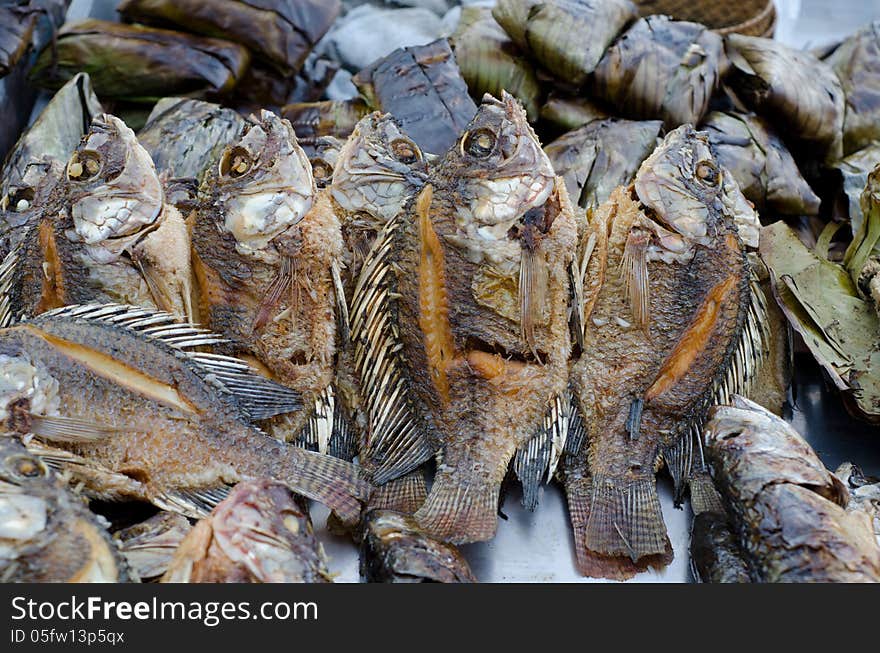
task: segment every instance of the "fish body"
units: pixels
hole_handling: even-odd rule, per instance
[[[477,581],[466,561],[455,547],[427,535],[412,516],[390,510],[370,510],[364,518],[361,548],[360,568],[362,577],[368,582],[401,583],[435,582],[442,583],[469,583]]]
[[[880,578],[880,551],[868,515],[862,511],[846,512],[850,494],[839,478],[827,470],[811,448],[786,422],[746,399],[735,397],[732,405],[717,408],[706,427],[706,454],[719,490],[725,499],[737,539],[754,579],[763,582],[878,582]]]
[[[31,454],[15,437],[0,437],[0,582],[123,582],[129,579],[126,564],[106,529],[88,509],[83,498],[69,490],[65,482],[38,457]]]
[[[576,221],[563,185],[558,180],[516,100],[505,94],[501,101],[487,96],[472,123],[436,167],[430,182],[400,216],[386,225],[363,269],[355,295],[352,324],[370,429],[369,449],[377,485],[409,472],[437,451],[439,468],[426,502],[415,517],[430,534],[455,543],[489,539],[495,534],[500,486],[513,455],[540,426],[551,401],[564,390],[570,346],[568,327],[569,284],[568,273],[577,234]]]
[[[270,377],[303,394],[312,405],[331,384],[336,346],[336,295],[332,268],[338,267],[343,245],[338,220],[326,195],[317,195],[309,161],[298,144],[290,123],[265,110],[251,119],[240,137],[225,147],[218,165],[205,176],[200,192],[199,207],[192,217],[192,255],[199,296],[198,308],[201,322],[230,340],[223,353],[246,356]],[[306,425],[311,411],[301,411],[273,425],[279,436],[294,439]]]
[[[332,582],[323,548],[314,533],[306,502],[282,483],[270,480],[258,480],[241,483],[209,515],[198,522],[177,549],[161,582],[212,583],[323,583]]]
[[[633,562],[666,553],[668,543],[655,485],[655,474],[665,462],[681,495],[691,473],[693,437],[715,396],[744,379],[758,354],[739,345],[751,313],[750,269],[728,196],[738,194],[715,162],[705,136],[687,125],[670,133],[640,168],[632,187],[618,188],[595,214],[591,223],[600,243],[583,286],[590,299],[582,352],[572,367],[571,381],[576,407],[585,426],[585,443],[577,455],[569,457],[566,473],[570,513],[589,516],[576,526],[575,538],[580,555],[629,556]]]
[[[743,558],[736,539],[733,534],[726,515],[715,512],[703,512],[695,516],[692,529],[690,547],[692,571],[696,579],[705,583],[752,583],[748,566]]]
[[[5,382],[0,416],[10,431],[35,436],[32,449],[70,472],[91,496],[110,500],[137,499],[186,514],[198,515],[224,495],[228,486],[249,478],[275,478],[345,514],[356,514],[370,490],[350,464],[279,443],[253,425],[254,420],[302,408],[300,395],[264,378],[236,359],[189,351],[220,340],[203,330],[174,322],[173,316],[130,307],[95,305],[54,311],[0,332],[0,345]]]

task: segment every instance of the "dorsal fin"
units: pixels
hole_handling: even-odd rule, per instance
[[[538,503],[538,490],[543,479],[549,483],[565,448],[570,426],[570,413],[572,397],[569,390],[552,398],[538,431],[514,454],[513,469],[523,488],[523,505],[527,510],[534,511]]]
[[[388,259],[392,251],[395,230],[401,227],[400,217],[394,217],[380,232],[373,247],[364,261],[354,293],[351,314],[351,333],[354,346],[355,368],[361,380],[364,405],[370,435],[365,451],[361,452],[362,464],[373,466],[373,482],[380,484],[401,476],[415,469],[432,455],[433,449],[427,441],[410,398],[405,376],[400,333],[392,312],[393,299],[390,285],[393,272]]]
[[[11,248],[0,264],[0,328],[5,328],[13,323],[11,288],[16,276],[16,271],[18,267],[20,244]]]
[[[195,364],[205,372],[205,379],[221,391],[233,397],[238,406],[243,409],[252,420],[260,420],[302,408],[302,399],[298,392],[261,375],[244,361],[232,357],[191,350],[196,347],[216,345],[228,342],[225,338],[196,325],[179,322],[177,316],[163,311],[119,304],[90,304],[67,306],[44,313],[37,317],[35,321],[61,317],[73,318],[105,323],[129,330],[147,338],[160,341],[184,354],[189,361]]]

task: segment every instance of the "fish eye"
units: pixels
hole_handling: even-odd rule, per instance
[[[313,176],[316,182],[319,183],[328,181],[332,175],[332,167],[327,162],[320,158],[316,158],[311,161]]]
[[[253,166],[253,160],[249,152],[243,147],[237,146],[225,151],[221,159],[219,169],[220,175],[225,177],[238,178],[248,173]]]
[[[477,158],[486,158],[491,154],[495,146],[497,140],[495,134],[491,131],[487,129],[480,129],[466,135],[463,144],[463,151]]]
[[[30,479],[43,477],[47,475],[48,471],[44,463],[38,459],[33,457],[21,454],[17,454],[6,459],[6,465],[12,471],[15,476],[25,479]]]
[[[102,166],[102,160],[100,154],[94,151],[86,151],[82,152],[75,152],[68,163],[67,170],[67,176],[70,181],[82,182],[89,181],[97,177],[101,170]]]
[[[412,164],[420,160],[421,156],[418,147],[411,141],[400,137],[391,143],[391,150],[395,158],[402,163],[407,164]]]
[[[704,183],[711,186],[717,186],[720,182],[720,174],[716,165],[709,161],[702,161],[697,164],[696,171],[696,175],[699,180]]]
[[[29,209],[33,202],[35,193],[33,188],[28,187],[20,189],[11,194],[6,200],[6,203],[11,210],[15,212],[23,212]]]

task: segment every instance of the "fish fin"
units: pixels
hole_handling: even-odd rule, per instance
[[[90,421],[60,416],[50,416],[30,415],[30,431],[39,438],[51,442],[78,443],[95,442],[103,440],[120,433],[117,429],[111,426],[100,425]]]
[[[571,312],[570,325],[573,341],[583,350],[586,336],[587,300],[584,286],[584,282],[592,255],[598,239],[595,233],[590,233],[580,252],[580,256],[573,259],[569,267],[569,280],[571,291]]]
[[[767,312],[767,301],[758,279],[751,273],[749,284],[750,288],[749,305],[744,325],[736,346],[725,367],[725,373],[715,384],[711,403],[722,405],[729,403],[734,394],[747,395],[752,383],[769,353],[770,343],[769,320]]]
[[[278,479],[285,483],[295,492],[324,504],[336,513],[345,524],[356,523],[360,516],[362,503],[366,503],[369,499],[373,488],[364,478],[359,469],[350,462],[291,446],[284,448],[284,455],[280,463]]]
[[[293,258],[283,255],[278,273],[270,284],[258,309],[252,329],[256,332],[262,329],[273,317],[279,303],[284,295],[293,286],[294,268]]]
[[[646,329],[649,324],[649,279],[647,259],[648,248],[650,243],[650,237],[648,233],[639,229],[633,229],[628,235],[624,248],[620,271],[625,287],[625,293],[629,301],[635,325],[642,329]]]
[[[628,434],[630,441],[638,440],[641,432],[641,421],[644,404],[644,399],[637,397],[631,400],[629,413],[626,421],[625,428]]]
[[[585,543],[587,548],[597,553],[608,555],[627,555],[634,563],[647,556],[665,553],[667,534],[656,489],[656,482],[654,478],[632,481],[597,475],[593,479],[592,498],[590,505],[590,513],[585,531]]]
[[[726,514],[726,512],[723,501],[710,476],[705,472],[701,472],[691,476],[688,482],[690,494],[692,510],[695,515],[707,512]]]
[[[331,274],[334,288],[336,309],[337,325],[339,332],[340,340],[343,346],[347,347],[350,341],[351,334],[350,325],[350,319],[347,300],[342,280],[340,266],[338,261],[334,260],[331,264]]]
[[[495,534],[497,527],[500,486],[496,484],[462,481],[454,477],[449,471],[440,470],[435,477],[433,485],[426,501],[414,515],[421,526],[435,537],[454,544],[484,541],[491,539]]]
[[[547,290],[548,276],[546,260],[543,251],[537,248],[525,246],[521,249],[521,258],[518,289],[520,313],[521,336],[526,342],[535,358],[540,362],[541,358],[538,353],[535,337],[535,325],[542,323]]]
[[[139,258],[134,258],[136,266],[147,287],[149,293],[157,307],[163,311],[170,313],[174,313],[174,303],[169,290],[167,286],[160,277],[155,274],[152,267]]]
[[[229,496],[233,486],[222,484],[197,488],[189,488],[166,491],[153,498],[152,503],[161,509],[178,513],[190,518],[200,519],[210,514],[215,507]]]
[[[677,508],[681,505],[686,487],[690,478],[694,460],[694,441],[699,438],[700,429],[693,426],[677,439],[676,443],[669,447],[663,449],[662,458],[673,480],[674,486],[674,500]]]
[[[566,392],[553,398],[538,430],[515,454],[513,462],[513,469],[523,488],[522,504],[528,511],[534,511],[538,504],[538,491],[545,473],[548,483],[554,472],[563,451],[568,431],[568,423],[570,399]]]
[[[181,323],[178,316],[163,311],[128,305],[108,303],[100,304],[70,305],[48,311],[33,319],[34,322],[55,317],[75,318],[90,321],[109,323],[136,332],[153,339],[159,340],[170,346],[184,351],[198,347],[210,346],[228,343],[227,339],[206,329],[193,324]]]
[[[187,358],[200,366],[211,375],[210,378],[220,389],[233,396],[239,406],[245,410],[252,420],[258,421],[278,415],[297,411],[303,408],[302,397],[300,393],[260,374],[247,363],[234,357],[202,352],[187,352]]]
[[[569,391],[570,395],[569,418],[569,425],[568,434],[564,446],[563,455],[568,456],[578,456],[588,439],[587,425],[580,408],[577,403],[577,399],[571,391]]]
[[[334,457],[350,461],[357,455],[358,444],[354,424],[341,398],[337,393],[334,404],[332,431],[328,447],[328,454]]]
[[[12,287],[16,277],[16,272],[18,268],[20,245],[19,245],[10,249],[10,250],[0,263],[0,328],[4,328],[10,326],[15,321],[12,309]]]
[[[393,218],[380,232],[372,249],[365,260],[354,293],[351,315],[351,326],[354,349],[355,369],[361,380],[365,412],[367,416],[369,437],[365,449],[361,453],[362,463],[372,468],[372,478],[376,484],[381,484],[412,471],[432,456],[434,449],[427,440],[407,387],[400,335],[396,322],[392,317],[393,308],[389,279],[394,273],[387,259],[392,251],[395,230],[400,227],[400,218]]]
[[[377,487],[370,501],[369,509],[387,509],[409,514],[415,513],[424,503],[427,497],[427,491],[424,472],[419,468],[401,477],[390,481],[383,485]]]
[[[300,432],[294,440],[298,445],[310,451],[315,451],[324,455],[328,454],[329,446],[333,433],[337,399],[334,387],[329,385],[316,396],[311,414]]]

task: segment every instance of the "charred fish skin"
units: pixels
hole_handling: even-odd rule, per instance
[[[575,246],[577,228],[568,197],[515,99],[505,93],[500,101],[488,96],[456,145],[440,160],[431,181],[398,219],[389,223],[375,247],[387,252],[385,271],[393,273],[388,293],[389,314],[395,316],[403,357],[401,376],[406,380],[393,391],[405,395],[417,417],[407,453],[390,467],[397,473],[376,477],[379,484],[411,469],[433,451],[438,452],[438,472],[425,505],[416,513],[416,519],[431,534],[454,543],[485,540],[495,535],[499,489],[514,453],[535,433],[552,399],[564,390],[571,344],[568,331],[568,268]]]
[[[438,540],[427,534],[411,516],[391,510],[374,510],[369,511],[364,518],[360,557],[360,574],[367,582],[380,583],[472,583],[477,581],[466,561],[454,546]]]
[[[240,582],[251,583],[325,583],[332,582],[323,548],[315,536],[306,502],[281,483],[269,480],[241,482],[209,515],[198,522],[176,550],[161,582],[185,583]]]
[[[868,515],[861,511],[847,512],[848,491],[839,478],[827,470],[811,448],[786,422],[749,400],[736,396],[731,405],[716,408],[705,430],[707,456],[717,485],[726,502],[739,544],[749,562],[753,577],[762,582],[878,582],[880,578],[880,550]]]
[[[300,395],[261,376],[237,360],[190,350],[218,342],[217,335],[174,322],[173,316],[129,307],[99,305],[60,309],[0,332],[0,352],[7,384],[2,395],[2,418],[8,430],[35,437],[45,454],[83,483],[90,495],[108,500],[137,499],[151,502],[159,507],[198,516],[225,495],[229,486],[246,479],[276,478],[310,498],[322,501],[345,517],[357,517],[371,490],[351,464],[279,443],[253,425],[253,420],[303,408]]]
[[[200,191],[199,209],[191,217],[193,260],[199,293],[199,313],[203,323],[231,340],[224,353],[247,356],[257,362],[267,374],[304,395],[309,402],[316,402],[332,381],[334,356],[336,352],[336,294],[332,272],[343,251],[339,222],[326,195],[317,195],[310,164],[298,143],[290,123],[265,110],[250,118],[241,138],[225,147],[218,166],[206,175]],[[274,425],[283,437],[292,439],[306,426],[309,410]]]
[[[595,214],[591,228],[607,235],[604,272],[587,321],[583,352],[572,368],[572,385],[578,410],[586,425],[588,444],[579,455],[586,456],[592,481],[589,494],[569,491],[570,512],[589,514],[580,537],[588,550],[604,556],[627,556],[634,560],[665,553],[668,541],[656,491],[655,473],[665,461],[681,494],[691,471],[693,431],[699,428],[714,395],[728,387],[728,370],[737,369],[734,382],[750,367],[736,357],[754,357],[739,344],[751,312],[748,261],[726,195],[725,180],[710,151],[706,137],[687,125],[672,132],[642,165],[631,188],[619,188]]]
[[[0,582],[124,582],[128,580],[127,567],[115,544],[96,516],[89,511],[84,501],[67,488],[65,483],[38,457],[31,454],[15,437],[0,437]]]

